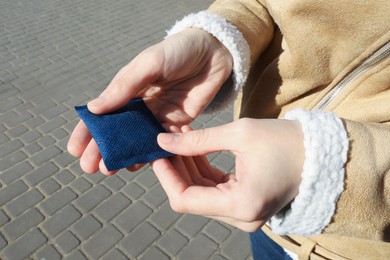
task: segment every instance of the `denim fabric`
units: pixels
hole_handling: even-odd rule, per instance
[[[140,163],[146,163],[161,158],[172,156],[174,155],[167,152],[160,148],[157,142],[157,135],[161,132],[166,132],[165,130],[147,107],[142,99],[133,99],[124,107],[111,113],[102,115],[97,115],[90,112],[86,106],[78,106],[74,108],[87,126],[91,134],[98,146],[104,162],[108,170],[116,170]]]
[[[250,245],[253,257],[254,260],[291,260],[291,259],[281,246],[280,246],[272,240],[261,230],[254,232],[249,234],[250,241]]]

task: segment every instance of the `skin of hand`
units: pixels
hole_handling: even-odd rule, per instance
[[[273,216],[291,202],[298,193],[305,156],[304,152],[302,128],[299,122],[286,120],[241,119],[235,122],[225,125],[207,129],[193,131],[187,126],[182,127],[183,133],[159,134],[158,139],[159,144],[163,149],[179,155],[171,158],[157,160],[152,163],[153,169],[167,195],[173,210],[177,212],[201,215],[216,219],[237,227],[249,233],[258,230]],[[232,152],[236,159],[236,173],[225,174],[210,165],[204,155],[223,150]]]
[[[162,124],[179,125],[188,124],[202,112],[212,100],[222,85],[230,75],[232,70],[232,57],[228,50],[215,38],[210,34],[202,30],[191,28],[168,37],[163,41],[146,49],[119,71],[108,86],[97,99],[88,102],[88,108],[92,113],[101,114],[113,111],[125,105],[133,98],[142,97],[148,107]],[[69,153],[76,157],[80,157],[80,166],[86,173],[94,173],[99,170],[105,174],[112,175],[117,171],[108,171],[104,165],[97,145],[83,121],[80,121],[73,131],[67,146]],[[142,166],[137,165],[127,169],[136,170]]]

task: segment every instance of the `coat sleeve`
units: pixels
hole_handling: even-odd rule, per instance
[[[344,190],[341,195],[336,205],[336,210],[331,222],[324,230],[324,233],[335,234],[379,240],[390,242],[390,122],[386,123],[364,123],[347,120],[343,120],[349,139],[349,147],[348,158],[345,168]]]
[[[268,45],[273,38],[274,28],[274,23],[265,5],[262,1],[250,0],[215,0],[207,11],[222,17],[232,24],[242,33],[250,48],[250,59],[251,63],[257,59],[262,52]]]
[[[314,111],[306,111],[297,109],[286,113],[286,119],[300,120],[304,134],[304,142],[306,157],[299,192],[297,196],[291,204],[289,209],[279,213],[271,219],[270,224],[274,232],[280,235],[298,235],[309,236],[321,234],[329,234],[378,240],[389,241],[390,207],[390,125],[386,124],[358,122],[339,118],[334,113]]]

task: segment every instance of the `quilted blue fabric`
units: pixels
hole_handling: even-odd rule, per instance
[[[147,107],[142,99],[132,99],[126,106],[114,112],[108,114],[98,115],[92,113],[88,110],[86,105],[75,107],[76,111],[87,126],[91,134],[98,146],[104,162],[108,170],[116,170],[136,164],[150,162],[157,159],[173,156],[174,155],[160,148],[157,142],[157,135],[162,132],[166,132],[165,130]]]

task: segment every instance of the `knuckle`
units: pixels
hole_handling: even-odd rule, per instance
[[[192,134],[190,135],[191,139],[191,143],[192,143],[197,146],[202,146],[208,143],[208,141],[209,135],[207,130],[205,129],[201,129],[195,132],[191,132]]]
[[[179,200],[174,198],[170,198],[169,200],[170,206],[173,211],[177,213],[186,213],[186,211],[182,204]]]

